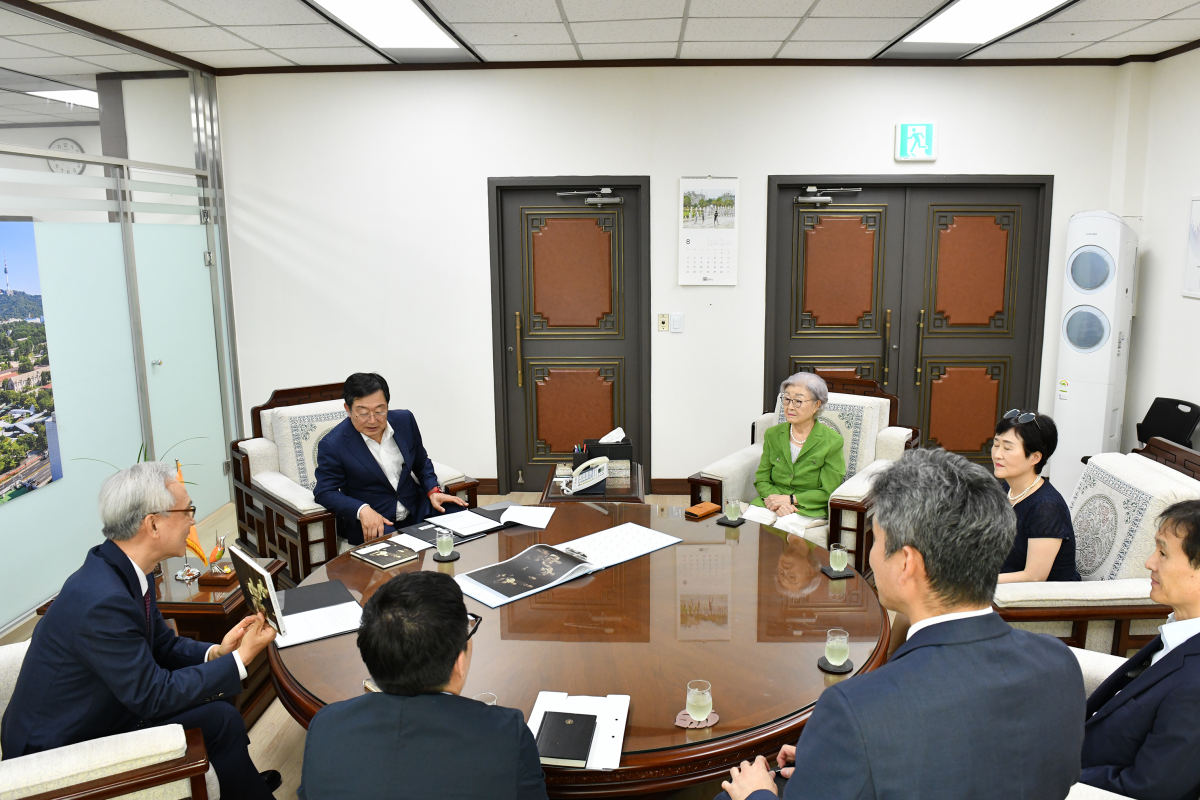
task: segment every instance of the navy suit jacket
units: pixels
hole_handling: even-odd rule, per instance
[[[128,731],[144,723],[171,717],[201,704],[241,692],[239,672],[232,654],[204,663],[210,645],[175,635],[166,625],[153,598],[154,578],[148,577],[151,595],[150,623],[147,627],[144,600],[132,561],[110,540],[89,550],[82,567],[68,578],[58,596],[35,629],[0,730],[0,746],[6,759]]]
[[[315,493],[315,501],[338,516],[338,533],[352,544],[361,544],[363,540],[362,527],[357,518],[358,510],[364,502],[388,520],[395,521],[397,501],[409,511],[408,524],[422,521],[433,512],[427,493],[438,486],[433,465],[424,447],[414,416],[408,410],[390,410],[388,419],[404,461],[398,485],[393,487],[348,417],[336,426],[318,443]]]
[[[1083,744],[1081,782],[1139,800],[1194,800],[1200,796],[1200,636],[1192,636],[1151,666],[1151,656],[1163,646],[1159,636],[1105,680],[1087,701]]]
[[[407,696],[371,693],[345,701],[332,703],[319,711],[310,723],[306,740],[301,786],[296,790],[299,800],[397,800],[437,798],[448,800],[545,800],[547,796],[537,745],[519,710],[488,705],[461,696],[442,694]]]
[[[1060,640],[1012,628],[995,613],[934,624],[915,633],[882,668],[831,686],[822,693],[796,747],[796,770],[785,786],[784,800],[807,798],[883,798],[1032,800],[1065,798],[1081,772],[1076,749],[1084,735],[1078,720],[1086,699],[1079,664]],[[772,794],[761,790],[749,796],[755,800],[771,800]]]

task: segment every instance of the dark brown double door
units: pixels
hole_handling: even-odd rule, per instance
[[[649,475],[649,179],[634,176],[489,179],[489,199],[491,219],[493,326],[499,492],[541,491],[555,462],[571,462],[573,447],[588,438],[598,438],[617,427],[624,427],[647,479]]]
[[[986,463],[995,422],[1009,407],[1033,408],[1037,400],[1044,317],[1050,178],[985,178],[965,180],[932,177],[921,184],[907,176],[896,181],[838,176],[815,178],[771,177],[770,186],[765,406],[773,409],[781,378],[798,370],[831,371],[876,380],[888,393],[899,396],[899,424],[921,428],[923,446],[939,446]],[[808,188],[862,189],[824,194],[835,202],[818,205],[804,199],[822,194]]]

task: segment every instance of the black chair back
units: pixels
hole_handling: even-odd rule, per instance
[[[1140,442],[1147,443],[1152,437],[1160,437],[1185,447],[1190,447],[1190,440],[1200,420],[1200,405],[1182,400],[1156,397],[1143,420],[1136,425],[1137,437]]]

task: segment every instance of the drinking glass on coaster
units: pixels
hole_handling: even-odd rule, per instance
[[[731,497],[724,500],[724,517],[717,520],[718,524],[728,527],[737,527],[744,523],[745,519],[740,519],[741,511],[741,503],[739,498]]]
[[[835,674],[843,674],[851,672],[855,666],[849,659],[848,631],[838,628],[832,628],[827,633],[827,640],[825,648],[825,655],[818,660],[818,667],[823,671]]]
[[[433,560],[437,562],[445,562],[457,560],[460,556],[458,552],[454,550],[454,540],[453,533],[449,531],[439,532],[436,535],[436,544],[437,554],[433,556]]]
[[[703,680],[694,680],[687,683],[686,706],[687,716],[696,723],[702,723],[707,721],[712,713],[712,703],[711,684]]]
[[[829,546],[829,568],[822,567],[822,571],[831,579],[847,578],[853,575],[853,571],[848,569],[848,552],[846,546],[840,543],[831,543]]]
[[[485,692],[474,695],[472,699],[473,699],[489,706],[494,706],[497,702],[497,696],[489,692]]]

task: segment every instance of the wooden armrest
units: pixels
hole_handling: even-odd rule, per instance
[[[443,487],[446,494],[455,495],[461,491],[466,491],[468,496],[468,508],[476,508],[478,488],[480,480],[464,476],[462,479],[449,483]]]
[[[1170,607],[1152,603],[1141,605],[1050,606],[1036,607],[1002,608],[993,604],[993,608],[998,612],[1005,621],[1016,622],[1093,620],[1127,620],[1164,618],[1172,612]]]
[[[723,508],[722,487],[722,481],[714,478],[705,477],[699,472],[687,477],[690,489],[690,505],[696,505],[702,502],[701,493],[701,487],[710,487],[710,501]]]
[[[200,729],[185,730],[186,746],[185,754],[179,758],[47,792],[29,796],[26,800],[103,800],[184,779],[191,779],[191,797],[195,800],[207,800],[205,777],[209,764]]]

